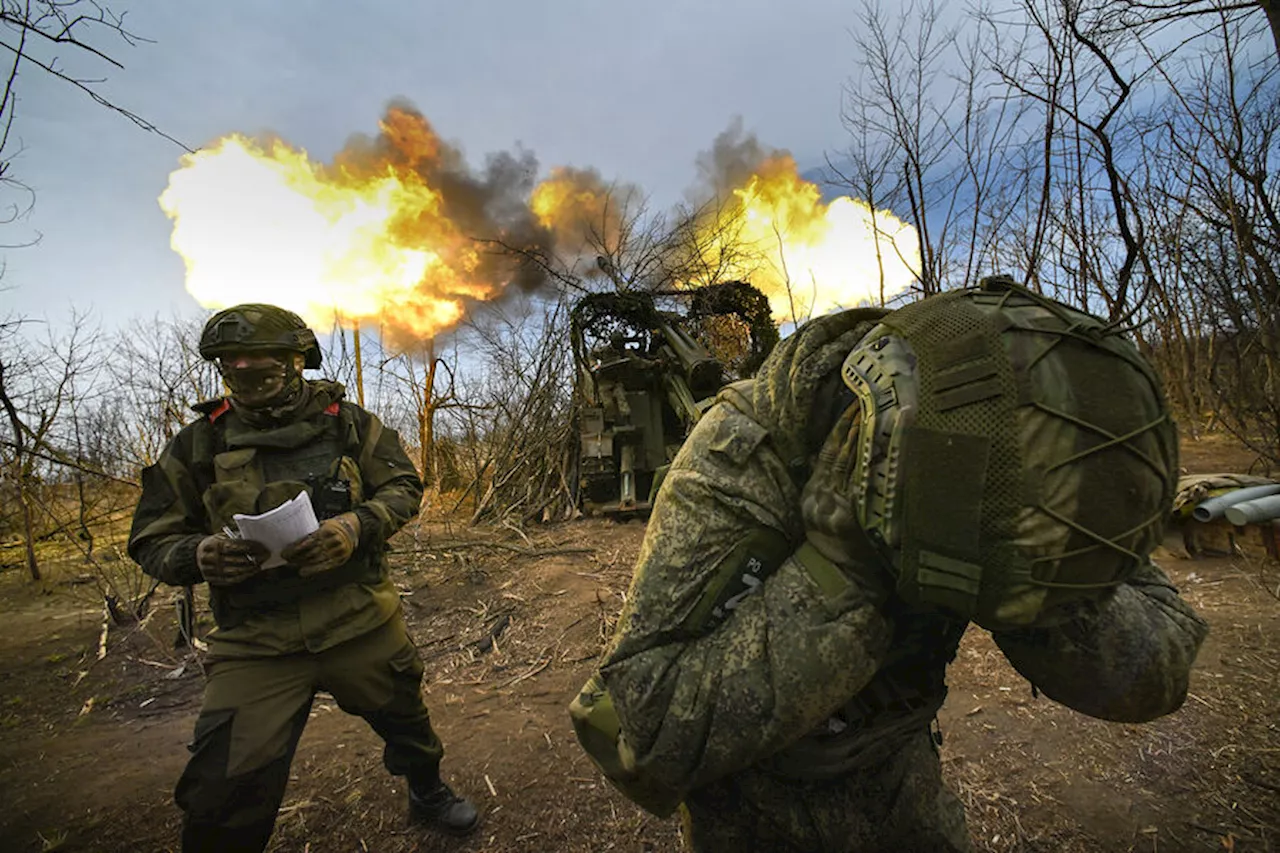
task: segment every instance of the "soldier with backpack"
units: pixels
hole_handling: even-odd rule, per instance
[[[962,806],[942,782],[935,717],[946,696],[945,672],[970,621],[987,630],[1013,666],[1048,698],[1106,721],[1142,722],[1177,710],[1186,696],[1190,668],[1208,629],[1149,558],[1170,511],[1177,477],[1177,437],[1158,379],[1130,342],[1103,321],[1016,285],[1005,275],[894,310],[859,309],[817,318],[780,343],[753,379],[726,388],[683,445],[657,496],[624,610],[600,667],[569,709],[581,744],[607,777],[630,798],[657,815],[682,812],[686,845],[698,853],[824,853],[883,850],[970,851]]]
[[[217,626],[210,635],[204,700],[175,799],[184,812],[182,851],[263,851],[273,830],[294,754],[317,690],[328,691],[343,710],[363,717],[385,742],[384,763],[391,774],[407,777],[411,817],[448,833],[465,834],[477,826],[477,811],[442,780],[439,768],[443,750],[421,698],[422,662],[404,626],[398,590],[388,577],[385,541],[418,512],[423,486],[395,431],[345,397],[340,383],[304,379],[302,370],[319,368],[322,356],[313,333],[297,315],[270,304],[243,304],[215,313],[205,325],[198,349],[203,358],[216,361],[230,395],[195,406],[199,416],[170,441],[155,464],[142,471],[143,489],[131,530],[128,551],[149,575],[172,585],[209,584],[209,601]],[[268,553],[260,543],[234,536],[236,513],[255,516],[308,493],[320,528],[282,551],[284,566],[264,567]]]

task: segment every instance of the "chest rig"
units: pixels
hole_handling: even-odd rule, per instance
[[[306,491],[320,521],[351,510],[364,498],[365,488],[358,463],[361,441],[355,418],[349,407],[336,403],[292,423],[261,429],[249,426],[228,406],[211,411],[194,450],[202,499],[212,531],[234,526],[233,515],[263,513]],[[235,587],[211,588],[211,604],[219,625],[229,627],[242,621],[246,614],[287,605],[303,597],[350,583],[376,583],[380,578],[380,561],[359,546],[346,564],[307,578],[299,577],[296,567],[287,565],[264,571]]]

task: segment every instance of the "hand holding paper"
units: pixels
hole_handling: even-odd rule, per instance
[[[261,564],[268,556],[268,549],[259,542],[243,539],[222,532],[204,538],[197,547],[196,558],[198,567],[206,582],[215,586],[231,586],[242,582],[261,570]]]
[[[324,521],[315,532],[298,542],[284,549],[282,555],[289,563],[299,566],[299,574],[304,577],[341,566],[349,559],[359,540],[361,525],[359,516],[352,511]]]
[[[294,498],[267,512],[257,515],[237,514],[233,517],[242,539],[255,541],[262,544],[269,552],[269,557],[261,564],[261,568],[273,568],[285,564],[287,559],[282,552],[314,532],[319,528],[308,492],[302,491]]]

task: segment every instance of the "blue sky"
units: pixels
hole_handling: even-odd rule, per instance
[[[803,167],[844,146],[840,114],[841,89],[851,68],[853,5],[833,0],[796,0],[786,5],[760,0],[615,4],[585,2],[368,3],[126,0],[111,7],[126,12],[129,29],[152,42],[131,47],[103,37],[94,42],[126,65],[124,70],[63,62],[86,76],[108,76],[100,91],[195,148],[229,132],[273,132],[325,160],[354,132],[372,133],[388,100],[406,97],[477,165],[488,152],[522,145],[536,154],[544,171],[555,164],[597,168],[604,176],[639,183],[660,206],[676,201],[695,176],[694,159],[736,115],[765,143],[792,151]],[[5,226],[7,245],[42,235],[37,246],[5,250],[0,315],[16,313],[58,321],[75,305],[112,327],[132,316],[199,311],[183,288],[183,263],[168,247],[170,224],[155,203],[182,151],[92,102],[87,96],[33,69],[22,78],[15,133],[24,151],[11,168],[35,193],[35,206],[23,220]]]

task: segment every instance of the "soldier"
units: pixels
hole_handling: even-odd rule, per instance
[[[407,777],[411,818],[450,833],[465,834],[478,825],[477,811],[443,782],[438,771],[443,750],[421,698],[422,661],[405,628],[398,591],[388,576],[384,542],[418,512],[423,486],[396,433],[364,409],[346,400],[340,383],[305,379],[301,371],[320,367],[321,355],[314,334],[297,315],[272,305],[244,304],[214,314],[204,328],[198,352],[216,362],[231,396],[196,405],[200,417],[174,437],[155,464],[142,471],[143,492],[133,520],[128,552],[148,574],[175,586],[209,583],[209,599],[217,627],[210,635],[204,703],[196,723],[190,758],[174,795],[184,814],[182,851],[263,851],[271,835],[297,744],[317,690],[328,691],[344,711],[364,717],[385,742],[384,763],[390,773]],[[235,514],[258,514],[277,506],[307,491],[321,523],[318,530],[282,551],[285,566],[263,568],[266,549],[259,543],[229,536]]]
[[[1102,322],[997,277],[974,288],[933,296],[896,311],[853,310],[813,320],[777,347],[755,379],[726,388],[681,449],[658,495],[623,613],[601,667],[570,707],[580,741],[608,778],[635,801],[659,816],[682,811],[686,844],[692,851],[970,851],[962,805],[942,784],[935,717],[946,696],[945,671],[970,620],[988,630],[1012,665],[1046,696],[1096,718],[1139,723],[1172,712],[1185,700],[1191,664],[1208,629],[1147,557],[1160,540],[1175,488],[1177,437],[1156,376],[1129,343]]]

